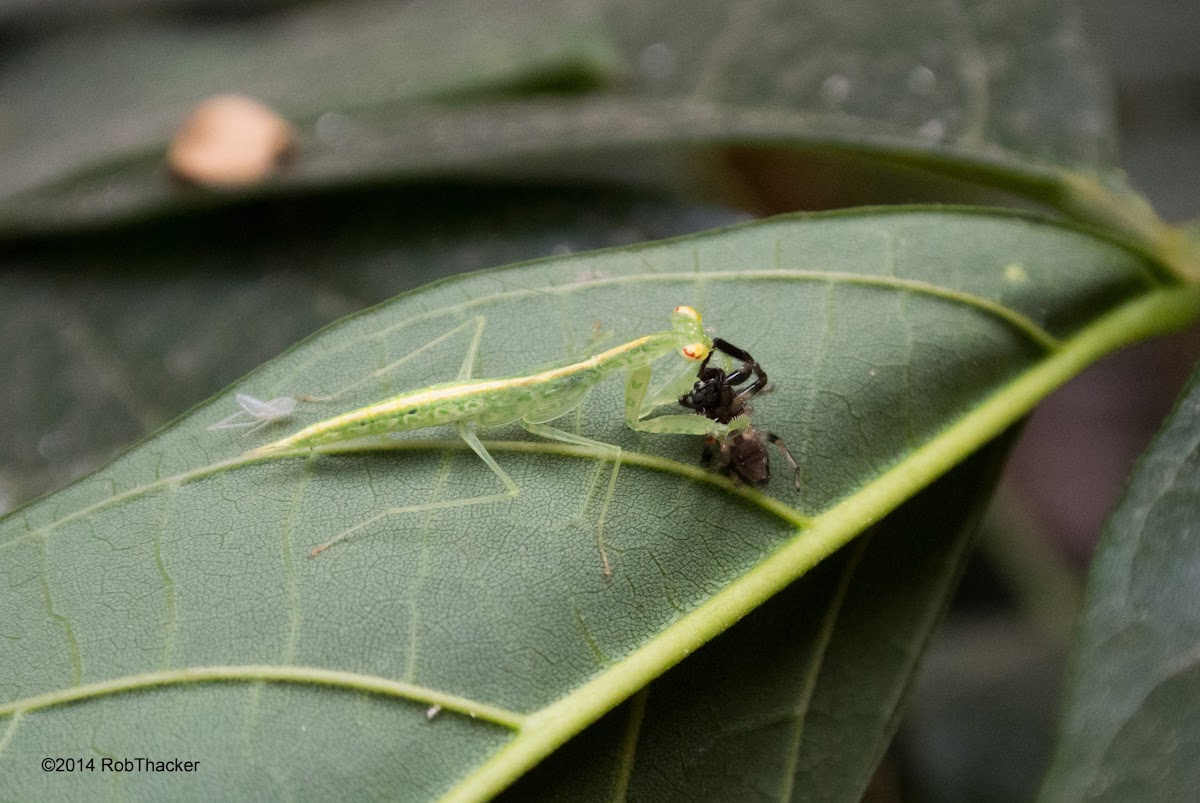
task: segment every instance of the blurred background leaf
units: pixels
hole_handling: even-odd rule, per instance
[[[734,187],[712,151],[689,153],[688,147],[755,143],[869,154],[990,182],[1051,200],[1064,190],[1059,169],[1094,171],[1116,180],[1110,89],[1074,3],[1061,0],[952,8],[931,0],[897,6],[869,1],[780,4],[768,10],[716,2],[607,2],[582,7],[564,0],[504,0],[480,9],[466,2],[320,4],[200,26],[165,22],[79,29],[14,50],[0,76],[0,96],[7,97],[7,158],[0,162],[1,226],[12,232],[157,213],[182,206],[222,202],[165,181],[161,159],[170,133],[191,107],[213,92],[241,92],[277,108],[306,134],[300,156],[265,191],[445,174],[598,178],[706,191],[718,198],[744,201],[754,186]],[[51,115],[41,102],[47,89],[58,98]]]
[[[1100,542],[1090,574],[1087,602],[1074,644],[1060,736],[1055,757],[1042,792],[1042,799],[1148,800],[1181,799],[1181,794],[1200,785],[1200,727],[1200,611],[1196,604],[1200,575],[1200,388],[1200,370],[1140,463]]]

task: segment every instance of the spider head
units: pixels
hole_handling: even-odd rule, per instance
[[[693,409],[702,414],[710,416],[715,413],[722,403],[722,390],[724,383],[724,372],[718,370],[714,376],[696,381],[692,389],[680,398],[680,404],[685,407]]]

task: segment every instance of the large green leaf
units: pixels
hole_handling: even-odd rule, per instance
[[[1044,800],[1181,800],[1193,798],[1200,780],[1200,658],[1200,609],[1197,605],[1200,570],[1200,373],[1196,372],[1177,407],[1139,463],[1123,499],[1110,518],[1092,563],[1086,608],[1073,646],[1066,703],[1057,752],[1041,794]]]
[[[1094,217],[1118,208],[1121,227],[1134,227],[1127,215],[1144,213],[1138,199],[1063,170],[1112,176],[1115,159],[1111,94],[1074,1],[1043,0],[1011,5],[790,0],[767,8],[731,7],[725,2],[610,0],[587,8],[560,0],[507,0],[502,3],[344,3],[194,31],[158,25],[115,34],[90,29],[28,49],[0,72],[0,91],[16,111],[6,159],[0,165],[0,227],[10,231],[156,212],[189,204],[225,202],[226,196],[190,192],[166,180],[162,164],[167,136],[189,107],[213,91],[247,91],[274,104],[307,133],[300,156],[265,191],[401,177],[411,179],[452,171],[602,175],[679,184],[680,146],[743,144],[834,149],[907,161],[1008,187]],[[565,83],[591,92],[530,97],[531,90]],[[43,114],[51,86],[59,115]],[[177,56],[164,66],[159,55],[168,48]]]
[[[199,757],[212,774],[125,776],[121,789],[142,796],[258,794],[425,796],[451,790],[471,797],[498,790],[578,731],[737,620],[1013,422],[1046,392],[1099,355],[1127,341],[1182,325],[1196,313],[1197,292],[1164,282],[1148,258],[1095,235],[1048,221],[975,211],[910,209],[775,220],[680,240],[556,259],[435,285],[342,323],[255,372],[233,389],[261,397],[349,390],[335,403],[306,406],[297,423],[455,374],[465,346],[460,339],[414,355],[402,374],[374,372],[480,314],[488,320],[477,363],[480,376],[521,373],[582,347],[598,318],[625,337],[647,330],[620,328],[618,314],[658,321],[676,303],[697,303],[720,334],[749,349],[766,364],[778,389],[756,408],[756,420],[785,437],[802,466],[803,491],[779,477],[764,495],[698,469],[693,439],[633,434],[620,424],[620,382],[602,384],[568,426],[627,449],[606,533],[616,575],[607,583],[600,571],[586,489],[601,456],[592,450],[488,432],[490,447],[523,489],[515,500],[381,520],[315,560],[303,557],[310,547],[390,506],[492,493],[496,478],[454,439],[404,440],[391,449],[255,463],[239,455],[255,439],[205,430],[235,409],[225,393],[95,475],[0,522],[5,648],[0,654],[6,796],[25,797],[109,788],[103,776],[47,777],[35,763],[46,753]],[[432,721],[423,715],[430,703],[444,708]]]

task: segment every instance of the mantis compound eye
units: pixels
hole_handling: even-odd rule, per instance
[[[702,361],[709,355],[710,349],[708,345],[701,342],[687,344],[681,349],[681,353],[688,359],[695,361]]]

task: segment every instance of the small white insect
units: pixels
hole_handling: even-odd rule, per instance
[[[425,713],[427,720],[431,720],[441,712],[443,706],[435,704],[431,706],[427,709]]]
[[[245,434],[250,434],[265,426],[288,417],[295,411],[298,400],[292,397],[279,397],[266,402],[245,394],[236,394],[235,399],[243,409],[208,427],[210,431],[229,429],[249,428]],[[239,420],[248,415],[251,420]]]

